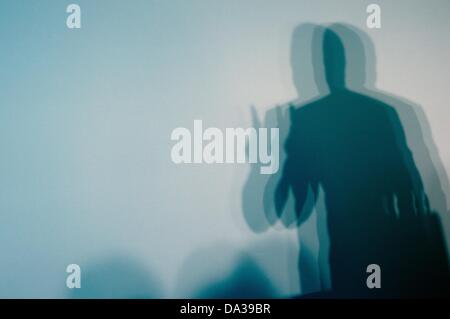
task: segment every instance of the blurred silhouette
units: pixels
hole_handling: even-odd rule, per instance
[[[336,297],[386,297],[441,296],[448,293],[449,275],[447,251],[438,216],[431,211],[422,180],[407,143],[402,125],[394,107],[381,100],[394,100],[388,96],[381,98],[379,92],[368,93],[365,84],[367,79],[364,46],[351,43],[351,57],[358,60],[359,66],[347,59],[347,48],[338,34],[350,34],[353,42],[363,43],[352,29],[343,25],[334,25],[326,29],[318,28],[314,39],[322,38],[321,54],[313,55],[314,74],[319,93],[329,91],[325,97],[321,96],[301,107],[295,108],[295,102],[290,109],[291,126],[285,145],[286,157],[282,174],[275,191],[275,210],[280,218],[288,199],[289,191],[293,191],[298,224],[305,221],[319,194],[320,187],[325,195],[326,216],[329,241],[329,263],[331,274],[332,295]],[[366,285],[367,274],[366,269],[369,264],[379,264],[382,272],[382,288],[370,290]],[[313,40],[313,51],[319,48]],[[309,200],[309,193],[313,194],[313,201]],[[322,57],[322,63],[318,63],[317,57]]]
[[[261,266],[261,261],[255,259],[254,253],[236,247],[225,242],[220,242],[201,249],[194,250],[184,261],[179,273],[175,289],[177,298],[215,299],[220,298],[239,298],[243,299],[254,298],[275,298],[279,296],[278,292],[264,270]]]
[[[295,100],[275,106],[266,112],[262,121],[258,117],[256,109],[251,107],[253,127],[278,127],[280,142],[286,141],[290,127],[289,110],[290,105],[300,105],[327,93],[326,87],[319,77],[321,64],[311,62],[319,59],[321,52],[321,42],[317,30],[324,29],[316,24],[305,23],[296,27],[292,35],[290,51],[293,82],[298,94]],[[327,239],[325,210],[319,199],[315,206],[313,196],[309,193],[301,219],[297,219],[294,208],[294,202],[293,195],[289,196],[284,213],[280,218],[284,226],[293,229],[297,229],[298,240],[300,244],[300,254],[298,254],[298,275],[296,270],[287,274],[294,280],[300,279],[300,289],[302,294],[309,293],[329,288],[329,280],[327,254]],[[273,200],[273,195],[282,175],[281,169],[274,175],[260,175],[258,164],[250,165],[251,169],[242,192],[242,208],[245,220],[252,231],[259,233],[265,231],[276,223],[278,218]],[[282,147],[280,153],[280,163],[284,162],[287,154]],[[320,250],[317,257],[317,237],[321,238]],[[286,256],[288,263],[293,258]]]
[[[147,269],[132,259],[121,256],[115,256],[94,265],[81,266],[81,288],[72,290],[69,298],[82,299],[144,299],[163,298],[160,284],[156,277],[153,277]]]
[[[194,298],[205,299],[243,299],[266,298],[273,298],[277,295],[270,281],[263,271],[252,257],[246,254],[242,254],[236,261],[236,266],[228,276],[220,280],[214,281],[203,287],[195,294]]]
[[[175,288],[176,298],[216,299],[221,298],[275,298],[280,296],[275,286],[274,281],[269,278],[264,269],[260,258],[257,259],[258,254],[252,248],[243,250],[226,242],[219,242],[199,249],[195,249],[184,261],[177,276]]]
[[[432,207],[442,214],[447,234],[450,227],[446,197],[449,193],[449,184],[445,170],[431,136],[430,128],[422,109],[411,102],[375,89],[376,69],[375,49],[367,34],[351,26],[336,23],[326,28],[310,24],[302,24],[292,33],[291,62],[294,84],[299,96],[296,100],[269,110],[265,117],[265,127],[279,127],[281,142],[289,135],[285,152],[280,153],[280,159],[287,158],[283,171],[269,177],[257,175],[258,167],[254,164],[243,191],[243,209],[245,218],[252,231],[262,232],[281,218],[284,225],[298,227],[301,246],[298,267],[302,293],[328,289],[331,270],[333,296],[377,296],[441,296],[448,293],[449,277],[447,250],[438,215],[431,212],[427,194],[431,198]],[[368,275],[365,271],[370,262],[382,265],[382,290],[368,291],[365,282]],[[311,249],[311,222],[317,223],[317,234],[320,252],[315,257]],[[255,108],[251,108],[254,127],[261,126]],[[296,209],[292,207],[292,191],[295,197]],[[262,193],[264,200],[259,204],[254,198],[260,198]],[[277,186],[276,202],[272,201]],[[419,171],[426,177],[423,182]],[[403,128],[397,111],[403,120]],[[409,138],[407,144],[405,130]]]

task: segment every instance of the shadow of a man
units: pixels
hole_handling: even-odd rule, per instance
[[[430,247],[443,247],[441,235],[427,236],[425,229],[426,220],[419,216],[432,216],[421,178],[407,143],[401,122],[394,108],[378,99],[348,89],[346,73],[346,49],[340,38],[330,27],[323,32],[322,52],[323,56],[323,69],[329,94],[305,105],[290,111],[291,125],[285,145],[286,157],[281,178],[275,192],[275,207],[280,217],[291,189],[294,196],[297,219],[304,220],[300,214],[307,203],[308,189],[317,197],[320,186],[325,194],[329,243],[329,262],[333,295],[342,297],[398,296],[428,294],[440,282],[448,283],[448,267],[446,258],[437,258],[437,277],[428,284],[430,277],[427,273],[434,270],[424,264]],[[380,265],[383,276],[383,285],[381,289],[370,290],[367,285],[367,267],[372,264]],[[441,248],[431,253],[435,256],[445,254]],[[412,245],[413,254],[402,253]],[[440,241],[434,244],[430,238]],[[417,281],[417,276],[422,276],[422,280]],[[410,283],[415,279],[416,287]],[[437,219],[435,230],[439,228]]]

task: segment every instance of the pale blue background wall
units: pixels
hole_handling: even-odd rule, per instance
[[[262,233],[253,233],[245,223],[242,212],[242,189],[250,167],[243,165],[199,166],[175,166],[170,159],[170,133],[177,126],[192,127],[193,119],[202,119],[207,127],[246,127],[251,125],[250,106],[254,105],[262,118],[266,110],[295,98],[296,92],[291,80],[290,43],[294,27],[305,22],[320,23],[345,22],[365,30],[374,42],[377,56],[377,87],[420,104],[427,117],[440,160],[450,173],[449,120],[450,112],[448,106],[450,5],[449,1],[375,1],[382,6],[382,30],[368,30],[365,26],[367,1],[238,0],[152,1],[75,1],[82,7],[82,30],[68,30],[65,25],[67,1],[29,1],[5,0],[0,2],[0,297],[72,297],[65,285],[65,266],[71,263],[79,264],[87,276],[104,271],[105,277],[98,280],[99,286],[132,277],[143,286],[117,283],[129,297],[149,291],[156,297],[189,297],[204,284],[232,274],[236,258],[243,251],[256,261],[281,296],[301,292],[295,270],[299,245],[295,230],[286,230],[281,225]],[[318,254],[313,220],[303,227],[303,242]],[[447,173],[439,171],[444,181]]]

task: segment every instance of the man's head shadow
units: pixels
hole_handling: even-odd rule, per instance
[[[292,79],[298,98],[290,103],[299,106],[322,97],[333,91],[347,88],[357,90],[364,87],[375,88],[376,69],[375,64],[375,49],[373,43],[367,34],[353,26],[338,23],[327,26],[309,24],[301,24],[295,28],[292,34],[290,53],[290,60]]]

